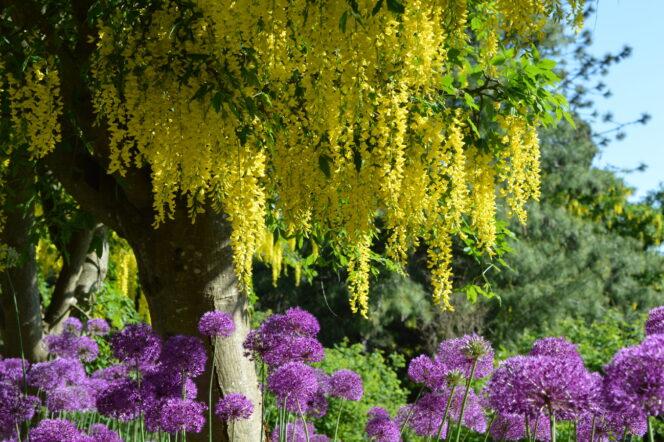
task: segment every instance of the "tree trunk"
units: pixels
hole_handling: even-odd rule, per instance
[[[216,372],[219,386],[224,393],[238,392],[247,396],[254,404],[256,410],[251,419],[234,424],[232,437],[228,433],[232,428],[224,428],[217,419],[213,419],[214,440],[231,440],[235,442],[260,442],[261,425],[260,420],[261,398],[254,363],[244,356],[242,344],[250,328],[246,296],[239,290],[233,266],[232,251],[229,243],[230,227],[222,216],[210,213],[197,217],[193,225],[185,210],[180,210],[174,219],[155,230],[150,228],[138,235],[128,234],[128,239],[136,253],[140,280],[148,301],[155,329],[166,337],[178,334],[197,335],[197,323],[203,313],[215,309],[232,313],[236,326],[236,331],[230,338],[217,340]],[[199,398],[206,402],[210,379],[207,375],[198,380]],[[200,435],[188,435],[188,440],[208,440],[206,427]],[[212,407],[220,393],[216,387]],[[213,352],[208,342],[209,356]]]
[[[30,361],[45,360],[46,352],[42,345],[42,320],[40,306],[41,300],[37,282],[37,271],[35,245],[32,237],[34,222],[34,176],[32,167],[26,158],[18,158],[12,164],[12,171],[6,182],[6,200],[3,210],[6,220],[3,230],[0,234],[0,241],[14,249],[19,257],[16,263],[0,274],[0,291],[4,328],[3,334],[4,344],[3,356],[20,357],[22,353]]]

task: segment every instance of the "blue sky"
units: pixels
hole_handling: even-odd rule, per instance
[[[587,21],[586,27],[594,32],[594,43],[590,51],[594,54],[600,56],[608,52],[617,52],[626,44],[633,48],[632,56],[621,63],[613,66],[604,81],[614,95],[607,99],[597,99],[597,106],[602,111],[612,111],[616,121],[623,122],[634,120],[646,111],[653,117],[648,124],[627,127],[627,137],[621,141],[614,141],[604,149],[596,164],[601,167],[614,167],[622,169],[632,169],[644,162],[648,167],[645,172],[636,172],[623,175],[629,185],[636,188],[635,198],[641,198],[664,181],[664,0],[598,0],[596,6],[598,14]],[[594,126],[594,130],[602,130],[603,126],[599,123]]]

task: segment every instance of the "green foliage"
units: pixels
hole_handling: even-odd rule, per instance
[[[334,435],[337,417],[341,414],[338,432],[338,439],[345,441],[360,441],[365,439],[364,432],[367,412],[370,408],[379,405],[384,407],[393,413],[406,402],[407,392],[402,386],[395,370],[403,368],[405,364],[403,357],[397,354],[391,354],[388,358],[380,351],[367,352],[360,344],[349,345],[346,340],[331,349],[326,349],[326,358],[319,366],[326,372],[330,374],[339,369],[349,369],[357,372],[362,377],[364,388],[363,398],[358,402],[334,399],[330,399],[328,414],[316,426],[320,431],[330,436]]]
[[[96,296],[96,301],[92,307],[92,313],[94,317],[106,318],[110,322],[111,326],[118,329],[122,328],[127,324],[140,322],[142,318],[135,309],[132,300],[120,292],[112,285],[104,282]]]

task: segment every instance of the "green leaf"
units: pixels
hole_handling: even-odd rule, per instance
[[[331,177],[330,164],[331,159],[329,156],[325,155],[321,155],[319,158],[319,167],[326,177],[329,178]]]
[[[372,16],[374,16],[379,12],[382,7],[384,0],[378,0],[372,10]]]
[[[405,12],[405,8],[404,5],[397,0],[387,0],[387,5],[389,10],[395,13],[397,13],[401,14]]]
[[[340,30],[344,33],[346,32],[346,27],[348,16],[348,11],[345,11],[340,18],[339,22],[339,26]]]

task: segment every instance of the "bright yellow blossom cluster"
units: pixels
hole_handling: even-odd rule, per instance
[[[176,2],[164,0],[160,7],[135,11],[130,20],[119,9],[98,23],[97,50],[91,69],[95,92],[94,108],[110,133],[110,172],[126,173],[127,168],[148,166],[151,173],[156,227],[171,217],[182,197],[192,217],[209,207],[226,213],[233,229],[231,240],[237,273],[245,289],[250,287],[252,258],[260,247],[279,274],[281,255],[266,233],[266,213],[270,210],[288,235],[306,236],[323,231],[347,257],[352,310],[367,315],[369,274],[378,217],[388,233],[388,256],[403,263],[409,250],[423,241],[427,244],[435,300],[450,309],[452,239],[468,216],[484,248],[490,250],[495,239],[496,188],[505,195],[514,214],[524,219],[524,202],[538,195],[538,148],[535,124],[518,115],[499,119],[504,135],[498,146],[474,147],[470,109],[440,99],[443,78],[466,75],[450,63],[451,52],[479,42],[484,65],[497,53],[499,36],[509,34],[529,35],[542,27],[550,14],[579,14],[579,1],[547,0],[494,0],[486,3],[483,32],[470,33],[468,0],[416,0],[382,2],[333,0],[196,0],[195,13]],[[47,62],[34,63],[20,88],[13,79],[14,125],[22,127],[34,155],[43,155],[60,139],[57,118],[60,114],[57,75]]]

